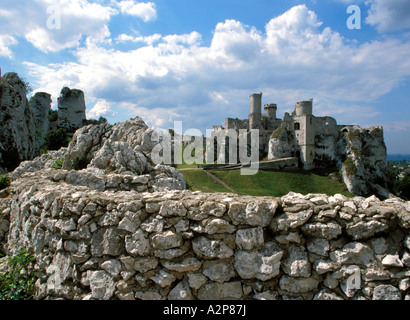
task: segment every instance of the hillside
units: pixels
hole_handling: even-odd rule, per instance
[[[352,196],[347,190],[344,184],[333,180],[326,176],[321,175],[317,172],[297,171],[288,172],[284,171],[259,171],[255,176],[246,176],[240,175],[240,170],[232,170],[228,171],[209,171],[215,176],[241,195],[264,196],[270,196],[279,197],[287,194],[292,191],[304,194],[313,193],[323,193],[329,195],[340,193],[347,196]],[[187,182],[187,188],[194,191],[215,192],[231,192],[224,187],[210,178],[203,170],[183,168],[185,169],[180,171],[184,176]]]

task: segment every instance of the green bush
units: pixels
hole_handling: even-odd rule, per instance
[[[56,110],[52,110],[50,109],[48,117],[49,122],[54,122],[58,120],[58,111]]]
[[[33,91],[33,89],[30,84],[25,78],[21,77],[20,79],[23,84],[24,84],[26,92],[26,96],[27,95]]]
[[[63,158],[56,160],[56,161],[52,167],[54,169],[58,170],[62,168],[64,161],[65,158],[63,156]]]
[[[108,122],[106,118],[102,116],[100,116],[98,120],[99,123],[107,123]]]
[[[354,176],[356,174],[357,170],[356,165],[355,167],[354,161],[350,158],[348,157],[343,163],[343,164],[345,167],[346,172],[348,176]]]
[[[36,273],[31,263],[35,260],[34,255],[28,253],[25,248],[22,248],[19,253],[15,256],[7,258],[3,263],[8,262],[8,271],[0,274],[0,300],[30,300],[34,298],[35,292]]]
[[[45,143],[44,145],[46,150],[58,150],[63,147],[67,147],[71,139],[68,137],[66,131],[61,128],[57,130],[52,130],[47,133],[45,137]]]
[[[0,190],[2,190],[8,187],[9,186],[10,186],[11,181],[9,177],[6,175],[0,175]]]
[[[410,176],[408,175],[405,176],[405,177],[396,181],[394,185],[394,193],[400,197],[405,200],[410,200]]]

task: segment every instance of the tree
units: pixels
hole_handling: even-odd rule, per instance
[[[48,151],[49,150],[58,150],[63,147],[67,147],[70,141],[69,136],[68,138],[66,131],[61,128],[57,130],[52,130],[47,133],[45,137],[45,145]]]
[[[108,122],[106,118],[102,116],[100,116],[98,120],[99,123],[107,123]]]
[[[58,112],[59,111],[50,109],[48,117],[49,122],[54,122],[58,120]]]
[[[401,198],[405,200],[410,200],[410,177],[408,174],[401,179],[398,179],[395,183],[394,190],[395,194],[399,196]]]

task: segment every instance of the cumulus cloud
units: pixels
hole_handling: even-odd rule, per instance
[[[408,13],[410,12],[410,2],[407,0],[340,0],[332,0],[347,5],[351,4],[358,5],[364,4],[368,9],[368,13],[365,19],[366,23],[375,27],[381,33],[399,30],[410,29],[410,17]]]
[[[46,53],[51,52],[57,52],[69,48],[74,48],[80,46],[80,41],[85,38],[89,41],[107,43],[111,42],[108,26],[111,17],[120,14],[136,16],[147,22],[156,19],[157,15],[154,2],[137,2],[130,0],[117,2],[113,1],[69,0],[21,0],[17,1],[11,0],[2,0],[2,7],[7,9],[0,9],[0,35],[3,39],[7,35],[14,37],[23,37],[38,49]],[[10,43],[2,43],[2,54],[10,57]]]
[[[129,116],[143,115],[154,124],[160,126],[171,125],[171,119],[191,119],[192,126],[199,128],[208,127],[226,116],[247,117],[249,110],[249,96],[250,92],[264,92],[264,103],[277,103],[280,110],[290,111],[296,101],[312,98],[319,102],[317,110],[326,111],[330,116],[335,115],[344,122],[349,120],[345,112],[339,112],[345,106],[365,117],[374,117],[378,112],[371,107],[371,102],[394,89],[410,75],[410,42],[391,38],[359,44],[348,42],[337,32],[328,27],[323,28],[316,14],[304,5],[300,5],[269,21],[262,31],[236,20],[227,20],[216,25],[210,45],[202,45],[200,33],[194,31],[187,34],[145,37],[122,35],[116,41],[140,41],[145,44],[137,49],[125,51],[91,42],[75,51],[76,62],[44,65],[25,63],[41,88],[55,90],[56,83],[60,84],[60,88],[68,82],[83,90],[92,98],[104,100],[112,106],[118,104],[123,112],[129,112]]]
[[[157,17],[156,5],[152,2],[139,2],[132,0],[124,0],[126,1],[121,1],[117,4],[120,9],[122,13],[134,16],[141,18],[144,22],[152,21],[156,19]]]
[[[11,36],[7,35],[1,35],[0,33],[0,57],[6,57],[11,58],[13,55],[11,50],[9,47],[17,44],[17,40]]]
[[[155,34],[148,36],[134,36],[126,34],[120,34],[116,39],[117,42],[122,42],[120,43],[129,42],[142,42],[148,45],[152,45],[156,42],[160,40],[163,37],[159,34]]]
[[[379,32],[385,32],[403,29],[410,29],[410,2],[407,0],[368,0],[366,4],[370,4],[369,13],[366,19],[366,23],[370,24],[375,26]]]
[[[115,116],[116,113],[112,111],[111,107],[107,101],[103,100],[99,100],[94,106],[86,115],[88,119],[93,118],[95,119],[100,117],[101,116]]]
[[[0,13],[3,17],[0,21],[0,32],[19,37],[24,37],[38,49],[44,52],[54,52],[77,46],[82,36],[93,37],[97,39],[106,38],[109,34],[107,24],[111,16],[119,12],[110,6],[84,0],[44,0],[30,1],[24,0],[20,1],[6,0],[2,0],[2,5],[8,9],[3,9]]]

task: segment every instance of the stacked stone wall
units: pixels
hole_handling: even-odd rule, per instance
[[[381,201],[373,196],[369,198],[357,197],[350,199],[341,195],[329,196],[318,194],[303,195],[292,193],[280,198],[240,196],[232,194],[209,194],[187,191],[151,192],[97,190],[84,186],[72,186],[64,180],[55,181],[55,175],[59,171],[49,170],[41,173],[29,173],[12,183],[9,197],[1,200],[0,239],[10,256],[24,246],[34,252],[39,279],[37,283],[37,299],[170,299],[242,300],[253,299],[367,299],[409,299],[410,273],[410,203],[397,199]]]

